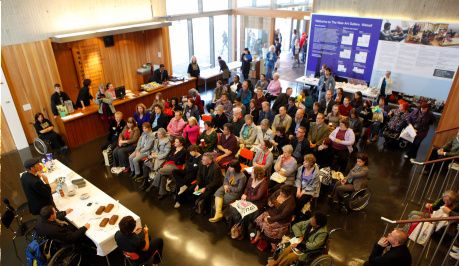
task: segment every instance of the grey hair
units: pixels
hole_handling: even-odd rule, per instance
[[[202,155],[208,158],[208,159],[213,160],[213,154],[211,152],[207,152]]]
[[[290,145],[287,145],[283,146],[282,150],[285,152],[292,154],[294,150],[292,146],[293,145],[288,144]]]
[[[219,111],[224,111],[224,107],[222,105],[218,105],[215,109]]]
[[[196,97],[198,97],[196,96],[200,93],[195,89],[193,88],[188,91],[188,92],[191,96]]]
[[[235,108],[233,108],[233,114],[236,112],[240,114],[242,113],[242,112],[241,108],[237,107]]]
[[[167,133],[165,129],[163,128],[159,128],[157,131],[158,134],[159,132],[162,136],[167,137]]]

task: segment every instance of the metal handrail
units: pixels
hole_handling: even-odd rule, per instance
[[[455,127],[447,129],[437,131],[434,133],[440,133],[453,130],[459,129],[459,127]]]
[[[451,157],[447,157],[440,159],[434,160],[423,162],[417,162],[415,161],[412,163],[424,165],[429,165],[434,163],[447,161],[457,159],[459,159],[459,156],[455,156]]]
[[[381,217],[381,220],[391,224],[403,224],[410,223],[425,222],[429,222],[448,221],[459,221],[459,216],[455,216],[451,217],[447,217],[431,218],[416,219],[406,220],[402,220],[394,221],[384,217]]]

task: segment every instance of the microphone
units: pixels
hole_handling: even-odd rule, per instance
[[[10,204],[9,200],[7,198],[3,198],[3,202],[5,203],[7,209],[13,212],[15,212],[15,210]]]

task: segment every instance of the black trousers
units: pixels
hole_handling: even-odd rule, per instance
[[[301,215],[301,211],[305,204],[311,200],[313,196],[305,194],[298,198],[295,197],[296,203],[295,212],[294,212],[297,218],[298,217]]]
[[[194,184],[190,186],[185,193],[188,195],[189,199],[189,201],[193,202],[194,205],[197,206],[196,203],[200,201],[201,199],[204,200],[204,209],[210,212],[211,208],[211,200],[216,191],[216,189],[206,190],[205,192],[198,196],[194,195],[193,193],[196,186],[196,184]],[[203,188],[205,186],[203,186],[199,188]]]
[[[57,133],[53,131],[51,131],[41,135],[40,136],[39,138],[45,141],[49,141],[50,142],[53,149],[61,149],[62,146],[65,146],[65,144],[60,134]]]
[[[337,158],[337,164],[333,166],[333,168],[335,171],[339,171],[345,175],[346,177],[346,172],[347,166],[349,159],[349,151],[346,147],[346,149],[342,150],[333,149],[334,153],[334,154]]]
[[[108,147],[111,143],[112,147],[112,151],[113,150],[118,146],[118,136],[113,136],[110,138],[108,138],[102,146],[101,149],[103,151],[108,148]]]
[[[180,203],[183,203],[185,194],[189,192],[188,191],[180,195],[178,195],[179,190],[180,192],[180,187],[184,186],[185,185],[190,188],[192,182],[196,179],[196,174],[198,173],[193,171],[189,172],[186,172],[186,170],[183,170],[177,169],[172,171],[172,174],[175,180],[176,184],[176,201]],[[194,187],[193,190],[194,192]]]
[[[268,180],[268,190],[270,190],[270,194],[271,194],[278,190],[283,185],[285,184],[283,183],[279,183],[275,181],[271,180]]]
[[[413,142],[413,143],[410,144],[409,149],[407,154],[409,159],[413,158],[416,159],[418,150],[424,138],[418,137],[416,137]]]

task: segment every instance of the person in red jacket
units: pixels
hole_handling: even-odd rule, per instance
[[[345,97],[343,103],[344,104],[339,105],[339,113],[343,116],[349,117],[350,112],[353,108],[350,104],[350,99],[347,97]]]

